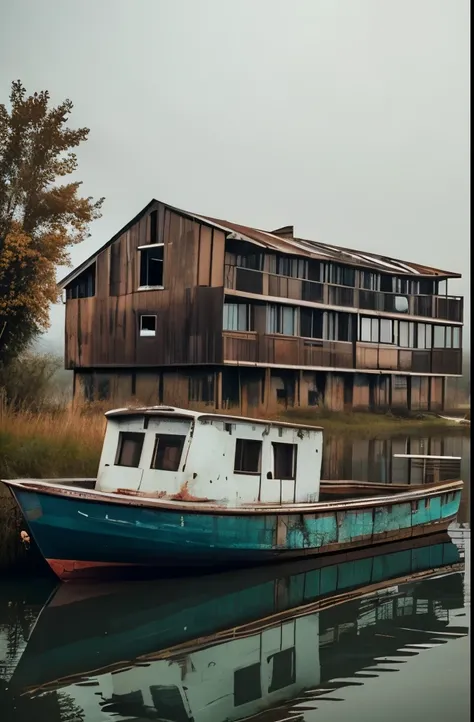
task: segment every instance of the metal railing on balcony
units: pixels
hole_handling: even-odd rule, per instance
[[[430,318],[441,319],[454,322],[463,322],[463,297],[447,296],[411,295],[362,289],[286,276],[225,264],[225,288],[260,295],[307,301],[335,306]]]

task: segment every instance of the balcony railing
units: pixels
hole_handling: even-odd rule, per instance
[[[225,288],[260,295],[306,301],[336,306],[430,318],[442,319],[454,322],[463,322],[463,297],[420,295],[409,295],[361,289],[284,276],[225,264]]]
[[[427,351],[421,350],[390,348],[369,344],[356,343],[354,365],[354,345],[350,342],[336,342],[315,340],[273,334],[259,334],[255,332],[235,332],[225,331],[224,335],[224,361],[299,366],[318,366],[322,367],[360,370],[401,371],[416,373],[451,374],[461,374],[462,352],[456,349]]]

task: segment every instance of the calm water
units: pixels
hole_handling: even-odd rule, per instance
[[[460,515],[449,534],[422,540],[414,547],[408,543],[360,553],[237,573],[102,586],[56,585],[49,577],[0,584],[0,719],[4,722],[146,722],[219,722],[249,719],[260,722],[375,720],[457,720],[469,720],[470,530],[468,495],[470,474],[469,441],[459,438],[444,439],[441,453],[434,449],[440,440],[411,440],[409,444],[423,444],[423,452],[409,448],[408,453],[440,453],[463,456],[463,476],[467,483]],[[332,442],[334,453],[324,459],[326,478],[382,478],[395,480],[400,471],[391,454],[406,452],[407,439],[390,441]]]

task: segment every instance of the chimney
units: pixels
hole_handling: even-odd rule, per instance
[[[294,237],[294,226],[292,225],[287,225],[289,226],[282,227],[275,230],[271,231],[272,234],[278,236],[282,238],[293,239]]]

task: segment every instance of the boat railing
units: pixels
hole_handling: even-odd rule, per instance
[[[458,456],[447,456],[408,454],[394,454],[392,458],[406,460],[408,464],[408,483],[423,484],[427,484],[451,480],[457,480],[461,478],[461,464],[462,458]]]

